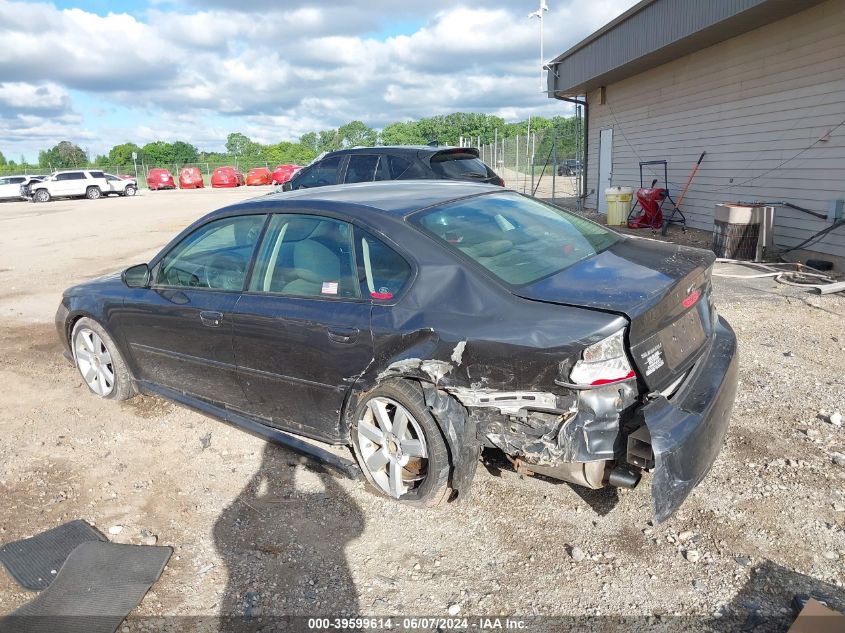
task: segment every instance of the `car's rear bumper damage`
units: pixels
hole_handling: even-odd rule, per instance
[[[640,398],[633,380],[581,391],[571,397],[537,392],[513,393],[477,392],[461,389],[448,390],[467,408],[483,443],[500,449],[511,457],[519,470],[550,476],[593,488],[609,485],[632,487],[636,485],[641,471],[651,471],[654,520],[663,521],[675,511],[706,474],[718,455],[728,424],[737,384],[737,356],[736,337],[726,322],[720,319],[707,348],[693,367],[673,389]]]
[[[654,459],[654,467],[652,475],[652,493],[654,516],[658,522],[667,519],[683,502],[692,490],[706,475],[718,455],[727,429],[738,381],[738,361],[736,337],[729,325],[719,318],[710,348],[694,368],[676,393],[669,399],[661,395],[638,409],[635,414],[635,423],[640,422],[647,428]],[[636,447],[634,443],[628,442],[628,451]],[[630,456],[628,461],[637,460],[637,456]]]

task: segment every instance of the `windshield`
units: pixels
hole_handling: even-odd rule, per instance
[[[611,246],[620,239],[619,235],[584,219],[533,199],[514,193],[498,193],[474,197],[440,206],[413,215],[410,220],[458,251],[471,258],[501,280],[510,285],[525,285],[556,273]]]

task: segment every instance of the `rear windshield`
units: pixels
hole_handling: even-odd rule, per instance
[[[512,285],[528,284],[561,271],[576,263],[608,248],[620,239],[618,235],[598,225],[554,207],[515,193],[495,193],[462,200],[423,211],[411,216],[411,221],[447,244],[451,248],[471,258],[505,283]]]
[[[444,178],[463,179],[486,179],[490,176],[487,166],[477,157],[471,153],[454,152],[456,153],[445,153],[435,154],[431,159],[431,166],[434,172],[439,176]]]

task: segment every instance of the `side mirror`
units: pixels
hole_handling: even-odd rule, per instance
[[[149,286],[150,280],[150,269],[148,264],[144,263],[127,268],[122,274],[122,280],[128,288],[145,288]]]
[[[287,181],[282,184],[282,191],[291,191],[292,189],[292,185],[290,181]]]

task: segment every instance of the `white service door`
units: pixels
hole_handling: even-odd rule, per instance
[[[607,202],[604,191],[611,186],[612,176],[612,151],[613,129],[608,128],[600,130],[599,151],[599,167],[597,193],[598,209],[599,213],[607,213]]]

